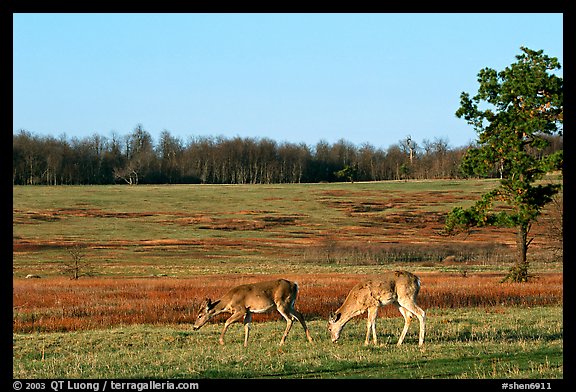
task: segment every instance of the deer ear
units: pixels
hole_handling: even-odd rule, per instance
[[[209,301],[208,306],[208,310],[210,310],[214,308],[219,302],[220,304],[220,300],[218,300],[214,302]]]
[[[211,301],[210,298],[205,298],[202,302],[200,306],[202,308],[207,307],[209,306]]]
[[[336,322],[340,319],[341,315],[341,313],[336,313],[332,312],[329,317],[329,321],[332,322]]]

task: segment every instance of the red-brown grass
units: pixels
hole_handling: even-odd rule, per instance
[[[205,297],[218,298],[235,285],[282,277],[299,282],[299,293],[296,306],[308,319],[327,318],[329,313],[338,308],[353,285],[369,275],[346,274],[236,275],[238,274],[198,276],[184,279],[164,278],[86,278],[75,281],[63,278],[32,279],[13,279],[13,332],[49,331],[66,331],[92,329],[131,324],[192,324],[201,302]],[[530,282],[520,284],[500,283],[502,275],[485,273],[464,275],[452,273],[418,273],[422,281],[422,288],[417,302],[425,309],[438,308],[523,306],[551,305],[563,304],[562,273],[541,274]],[[400,317],[396,307],[381,308],[380,315],[384,317]],[[254,315],[254,321],[262,321],[276,319],[282,317],[277,313]],[[227,317],[223,314],[218,320]]]

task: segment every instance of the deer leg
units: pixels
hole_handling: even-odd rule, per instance
[[[247,347],[248,338],[249,336],[249,332],[251,325],[252,318],[252,314],[248,309],[245,315],[243,323],[244,323],[245,335],[244,343],[244,347]]]
[[[377,341],[376,326],[376,320],[378,312],[378,308],[377,307],[374,311],[374,317],[372,323],[372,333],[374,345],[377,345]]]
[[[370,332],[372,332],[372,334],[374,345],[377,345],[377,340],[375,324],[377,315],[378,309],[377,307],[373,308],[369,308],[368,310],[367,323],[367,328],[365,341],[364,345],[368,346],[369,342]]]
[[[287,315],[284,310],[283,310],[279,307],[277,307],[278,312],[284,317],[287,323],[287,325],[284,333],[282,337],[280,343],[281,347],[284,343],[286,338],[291,328],[293,323],[293,319],[292,317]]]
[[[227,319],[224,325],[224,327],[220,336],[219,343],[224,346],[224,336],[229,326],[233,323],[238,321],[244,317],[245,313],[246,312],[235,312],[231,317]]]
[[[308,341],[311,343],[313,342],[308,328],[305,322],[305,320],[302,314],[294,309],[292,309],[290,313],[291,313],[292,317],[297,319],[301,324],[305,332]]]
[[[402,344],[410,325],[412,316],[411,312],[410,312],[404,308],[398,305],[397,305],[400,312],[404,318],[405,322],[403,329],[397,344],[399,346]]]
[[[425,328],[425,320],[426,318],[425,311],[417,305],[412,301],[407,301],[399,304],[406,309],[418,318],[420,326],[419,335],[419,346],[422,346],[424,344]]]

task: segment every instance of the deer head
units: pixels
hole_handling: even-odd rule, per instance
[[[196,330],[200,328],[207,322],[217,314],[215,309],[216,305],[221,301],[219,300],[212,302],[210,298],[206,298],[202,303],[199,310],[197,318],[192,329]]]
[[[340,333],[343,327],[343,324],[339,324],[338,322],[341,318],[342,314],[339,312],[337,313],[331,313],[329,317],[328,325],[328,329],[331,335],[331,338],[332,342],[336,342],[339,339]]]

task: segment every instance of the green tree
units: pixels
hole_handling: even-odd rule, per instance
[[[517,231],[517,254],[515,264],[503,280],[525,282],[529,279],[527,256],[527,250],[533,238],[529,239],[531,225],[539,216],[543,207],[560,191],[561,185],[537,183],[547,172],[562,169],[563,157],[562,150],[547,155],[544,150],[550,143],[546,135],[563,134],[563,79],[552,72],[561,68],[557,59],[544,55],[542,50],[536,51],[521,47],[522,54],[516,56],[517,61],[499,72],[487,67],[478,73],[479,91],[472,99],[468,93],[462,92],[456,116],[465,119],[478,133],[478,142],[468,150],[462,162],[461,169],[467,175],[483,176],[498,175],[501,179],[498,187],[484,195],[472,207],[465,209],[458,207],[448,214],[445,230],[451,234],[477,226],[515,227]]]
[[[338,178],[345,178],[352,183],[357,180],[358,174],[358,166],[355,164],[351,165],[346,165],[343,169],[338,171],[334,173]]]

